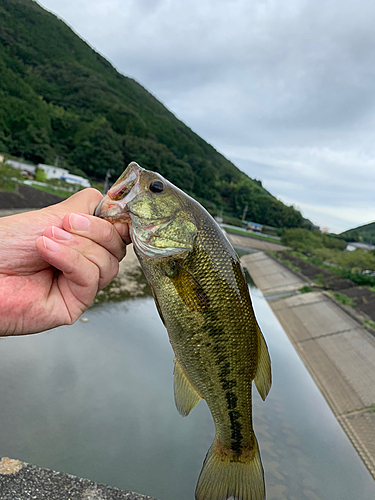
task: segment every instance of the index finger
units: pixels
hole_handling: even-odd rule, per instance
[[[69,213],[64,216],[62,223],[62,228],[71,233],[86,237],[104,248],[117,258],[120,262],[126,253],[126,244],[120,236],[118,232],[112,224],[107,221],[94,216],[81,213]]]

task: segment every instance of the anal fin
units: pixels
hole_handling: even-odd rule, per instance
[[[176,407],[178,411],[183,417],[187,416],[190,412],[198,403],[202,398],[198,394],[189,381],[185,375],[179,363],[175,357],[174,364],[175,362],[174,371],[174,394]]]
[[[257,324],[258,336],[258,343],[259,349],[257,370],[254,379],[255,384],[260,395],[264,401],[267,396],[272,385],[271,364],[269,353],[266,342],[260,329]]]

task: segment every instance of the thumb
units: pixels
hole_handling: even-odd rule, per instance
[[[102,199],[103,195],[97,190],[93,188],[87,188],[73,195],[59,204],[55,205],[56,209],[62,209],[65,213],[70,212],[81,213],[85,213],[93,216],[95,209]]]

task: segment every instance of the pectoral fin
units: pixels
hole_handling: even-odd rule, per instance
[[[201,398],[191,384],[185,375],[178,361],[175,358],[174,363],[175,363],[174,370],[174,394],[176,407],[179,413],[184,417],[188,415],[193,408],[197,405]]]
[[[178,261],[174,261],[174,274],[169,276],[176,289],[179,296],[190,310],[199,311],[208,307],[209,307],[209,299],[206,293],[200,284],[189,271],[187,271]]]
[[[268,394],[271,387],[272,380],[271,371],[271,363],[269,354],[266,342],[260,329],[257,324],[258,336],[258,343],[259,347],[258,356],[258,364],[256,373],[254,379],[255,384],[259,393],[264,401]]]

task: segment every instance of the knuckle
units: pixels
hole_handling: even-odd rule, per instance
[[[72,270],[74,270],[80,267],[81,263],[81,254],[78,252],[73,252],[70,258],[71,260],[71,266]]]
[[[117,259],[113,259],[112,262],[111,271],[111,280],[116,277],[119,271],[119,263]]]
[[[105,275],[111,280],[118,274],[119,267],[119,263],[117,259],[111,255],[110,255],[104,270]]]
[[[109,242],[113,239],[114,233],[113,225],[106,221],[102,221],[106,223],[102,225],[101,236],[102,240],[105,242]]]
[[[103,288],[106,286],[117,276],[119,269],[119,264],[117,260],[112,255],[107,262],[106,266],[100,270],[100,282],[99,286],[101,290]]]

